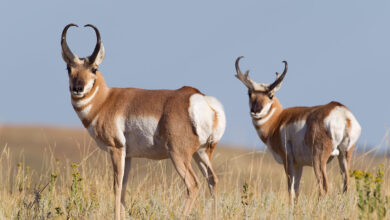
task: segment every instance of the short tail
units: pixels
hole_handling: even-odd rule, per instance
[[[209,96],[205,96],[205,98],[209,106],[214,112],[214,119],[212,129],[212,133],[210,136],[208,141],[210,144],[213,143],[219,142],[223,135],[226,127],[226,118],[223,106],[215,97]]]
[[[345,112],[345,117],[346,123],[344,137],[340,145],[338,146],[342,147],[341,151],[348,151],[352,148],[351,147],[355,145],[357,141],[360,136],[361,132],[361,127],[360,125],[352,113],[348,110],[346,111]]]

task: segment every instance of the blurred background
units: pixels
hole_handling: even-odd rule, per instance
[[[80,1],[3,1],[0,8],[1,33],[0,38],[0,126],[0,142],[8,142],[3,135],[9,126],[25,126],[75,128],[82,128],[82,124],[73,110],[70,101],[67,72],[60,51],[60,34],[66,24],[75,23],[81,26],[91,23],[99,28],[106,51],[106,57],[100,68],[109,86],[116,87],[136,87],[150,89],[177,89],[184,85],[194,86],[206,94],[217,97],[224,105],[227,117],[227,128],[221,143],[228,145],[240,146],[258,150],[263,149],[264,145],[257,136],[250,119],[246,88],[235,78],[234,61],[239,56],[245,56],[241,63],[241,70],[250,69],[252,80],[268,83],[274,80],[276,71],[283,71],[282,60],[288,60],[289,70],[282,87],[276,95],[285,107],[319,105],[334,100],[341,102],[351,109],[363,128],[359,144],[367,148],[389,146],[387,135],[390,122],[390,102],[388,97],[390,76],[388,67],[390,46],[390,31],[388,23],[390,19],[390,2],[382,1],[246,1],[89,1]],[[68,43],[73,52],[83,57],[91,54],[96,42],[95,34],[92,29],[79,27],[68,30]]]

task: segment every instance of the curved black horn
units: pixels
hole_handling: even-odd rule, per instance
[[[92,64],[94,63],[97,56],[98,55],[101,48],[101,39],[99,30],[93,25],[92,24],[88,24],[83,27],[90,27],[94,29],[96,34],[97,40],[97,42],[94,50],[91,56],[89,56],[89,63]]]
[[[277,78],[268,88],[268,92],[272,91],[272,90],[280,84],[283,80],[286,74],[288,69],[288,65],[287,61],[283,61],[283,62],[285,65],[284,71],[283,71],[282,75]]]
[[[239,56],[236,60],[235,65],[236,71],[238,74],[242,74],[242,73],[239,67],[239,63],[240,59],[244,58],[244,56]]]
[[[67,32],[70,27],[73,26],[78,27],[78,25],[72,23],[67,25],[66,25],[64,29],[63,29],[61,41],[62,50],[65,57],[69,62],[73,62],[75,56],[71,51],[67,44],[66,37]]]

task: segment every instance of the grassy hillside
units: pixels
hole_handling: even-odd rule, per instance
[[[113,217],[114,197],[113,198],[111,161],[107,154],[96,147],[94,142],[84,130],[59,128],[39,127],[0,126],[0,202],[0,219],[20,218],[21,219],[109,219]],[[309,219],[315,218],[324,219],[356,219],[361,214],[358,207],[359,195],[355,187],[355,180],[351,181],[350,190],[345,194],[341,194],[342,182],[336,159],[327,166],[331,193],[319,199],[313,169],[309,167],[305,168],[301,183],[301,192],[299,200],[294,208],[289,206],[286,179],[282,166],[276,163],[270,154],[263,151],[252,151],[219,145],[214,155],[213,166],[220,180],[218,187],[218,215],[220,219],[263,219],[288,218]],[[126,214],[127,218],[144,219],[179,219],[186,196],[185,186],[174,170],[170,160],[154,161],[134,158],[127,193],[127,201]],[[385,202],[385,196],[390,195],[389,176],[389,160],[385,157],[371,153],[355,154],[352,161],[352,169],[372,172],[374,177],[379,164],[384,164],[384,177],[382,181],[368,182],[374,186],[382,185],[380,197],[384,199],[377,204],[374,210],[384,207],[389,210],[389,204]],[[197,168],[195,168],[202,187],[189,219],[207,219],[212,217],[212,202],[204,179]]]

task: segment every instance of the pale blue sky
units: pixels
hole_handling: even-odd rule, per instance
[[[114,1],[46,1],[2,1],[0,9],[1,34],[0,39],[0,101],[0,124],[37,124],[81,127],[81,123],[71,107],[67,75],[60,53],[60,33],[67,23],[94,24],[100,29],[107,56],[100,67],[109,86],[122,87],[135,87],[151,89],[175,89],[185,85],[191,85],[210,95],[217,97],[224,105],[227,116],[227,127],[222,143],[244,145],[258,150],[263,146],[251,124],[246,89],[235,77],[234,62],[238,56],[245,56],[241,64],[241,69],[250,69],[252,78],[259,82],[270,82],[275,79],[274,73],[283,69],[282,60],[289,61],[289,70],[282,87],[276,95],[285,107],[324,104],[332,100],[340,101],[351,109],[363,128],[359,144],[378,145],[390,126],[389,72],[390,30],[390,3],[384,1],[199,1]],[[72,50],[80,56],[91,54],[96,41],[93,30],[86,28],[71,28],[68,33],[68,41]]]

